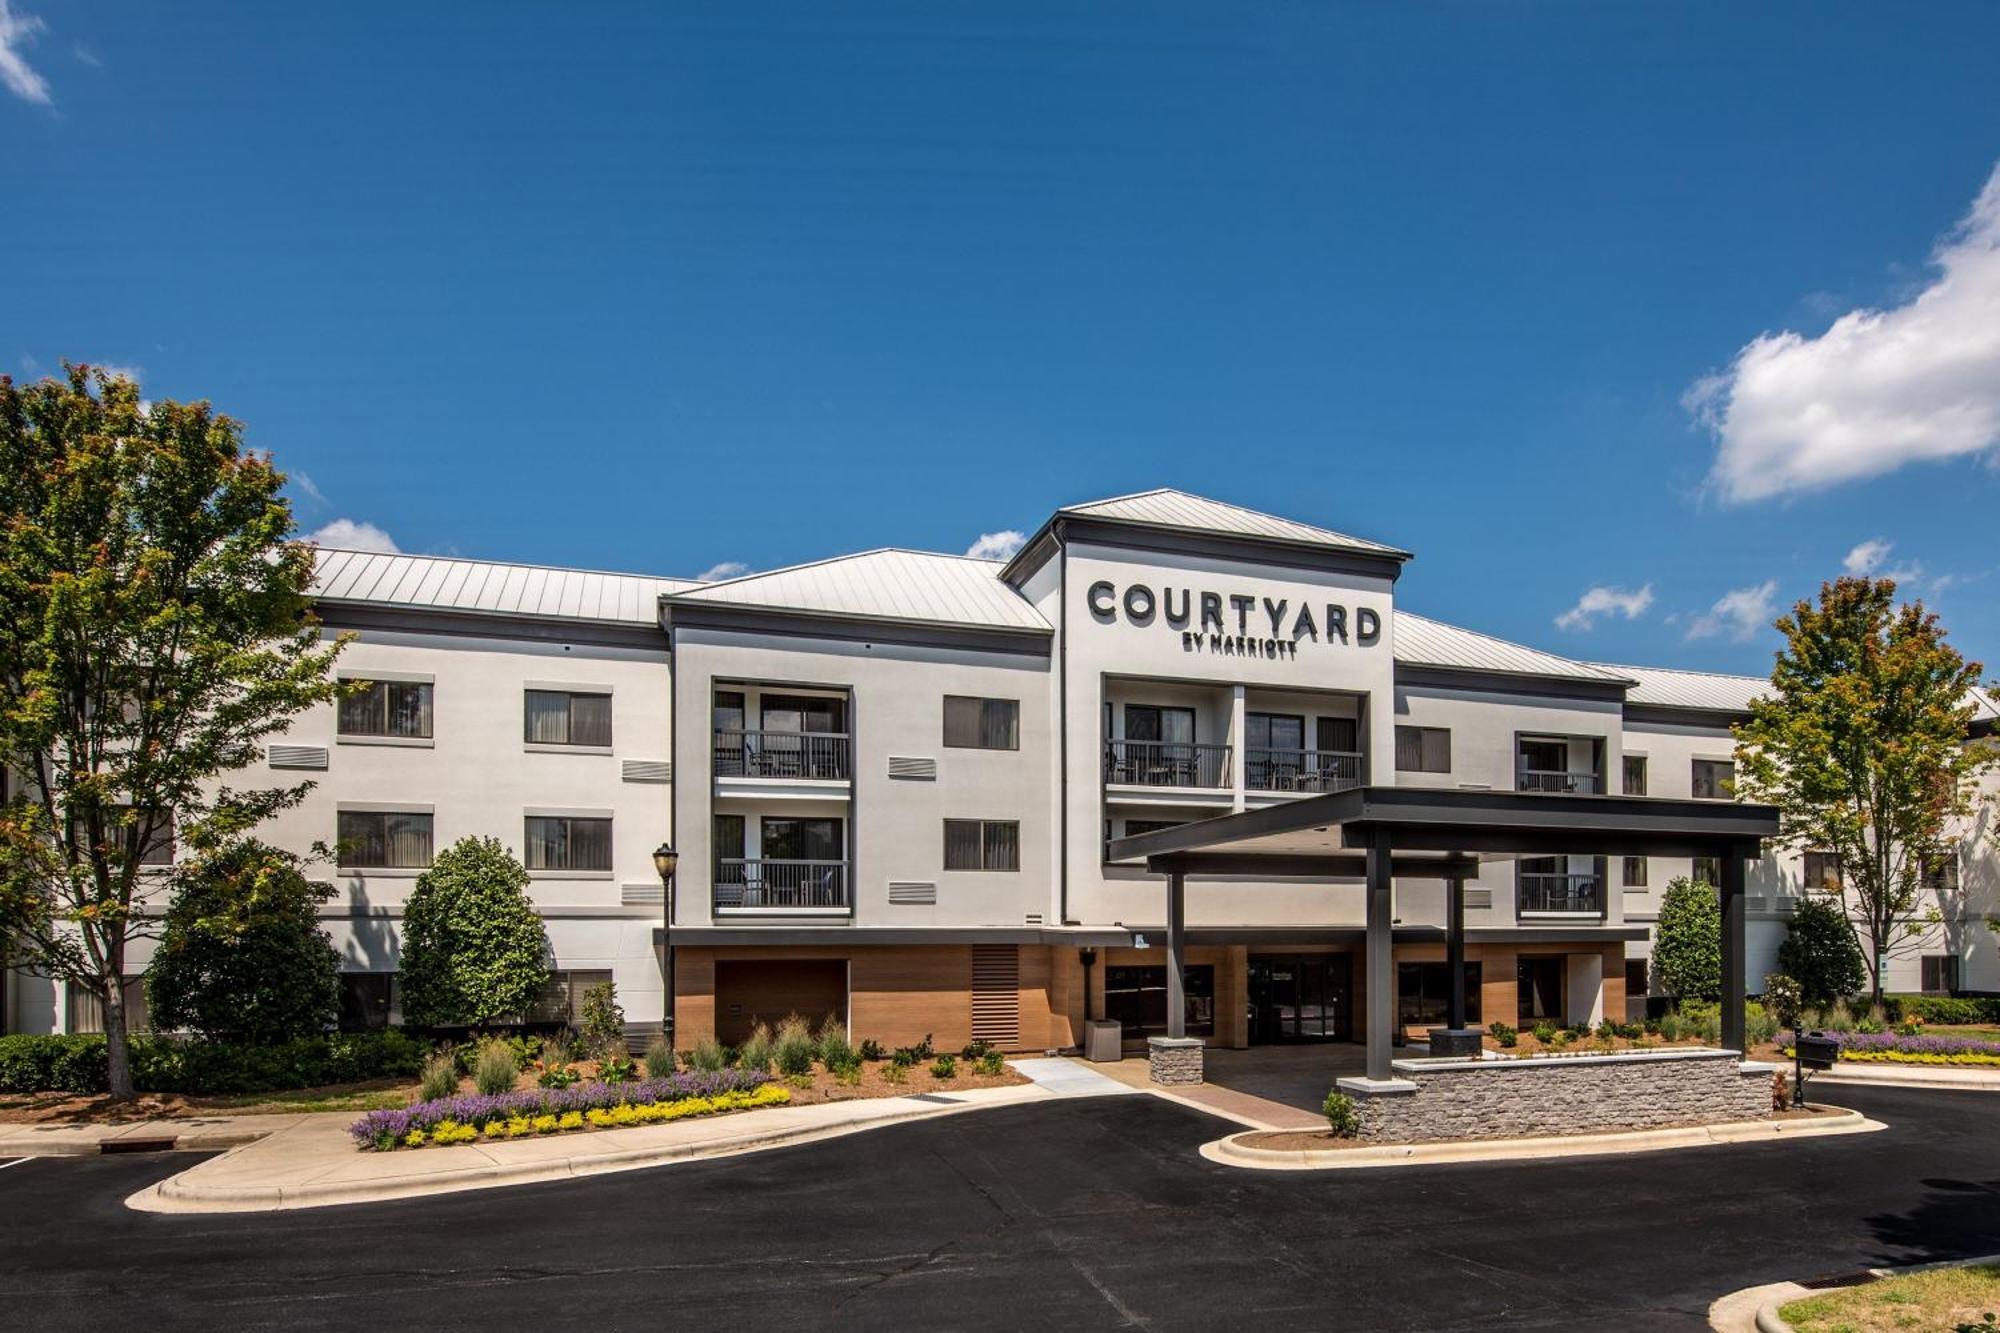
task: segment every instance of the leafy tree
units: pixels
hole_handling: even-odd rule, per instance
[[[402,1007],[407,1021],[418,1026],[475,1026],[523,1014],[547,981],[549,949],[542,920],[525,892],[530,878],[520,862],[496,839],[466,837],[443,851],[417,880],[406,905],[401,958]]]
[[[1896,606],[1894,581],[1843,578],[1822,586],[1817,605],[1803,600],[1775,623],[1787,641],[1775,664],[1771,691],[1753,704],[1751,720],[1737,728],[1738,794],[1778,806],[1782,817],[1781,844],[1832,851],[1840,857],[1843,901],[1850,899],[1867,955],[1873,998],[1880,1000],[1885,961],[1896,951],[1917,946],[1924,923],[1915,917],[1924,866],[1947,851],[1948,822],[1970,812],[1978,773],[1997,758],[1987,747],[1966,744],[1974,709],[1970,694],[1983,669],[1950,647],[1935,615],[1916,602]]]
[[[338,1018],[340,956],[318,923],[316,907],[333,895],[333,887],[308,882],[296,856],[253,840],[241,840],[184,864],[176,871],[174,896],[165,916],[162,938],[146,978],[149,1009],[157,1027],[191,1029],[204,1035],[267,1044],[318,1035]]]
[[[22,388],[0,375],[0,762],[26,780],[0,814],[0,933],[12,937],[15,965],[38,968],[97,997],[103,1008],[110,1094],[127,1099],[133,1092],[122,985],[130,942],[146,927],[134,904],[146,884],[141,867],[170,838],[198,850],[223,845],[301,798],[310,786],[234,788],[225,779],[258,758],[258,743],[339,690],[330,670],[343,644],[324,641],[309,606],[312,548],[292,541],[293,520],[270,459],[243,449],[239,424],[202,403],[141,402],[136,383],[82,366],[67,366],[67,375]]]
[[[1654,966],[1663,990],[1681,1000],[1718,1001],[1721,994],[1721,922],[1720,905],[1715,886],[1683,877],[1671,881],[1662,899],[1653,953]]]
[[[1866,983],[1866,965],[1852,925],[1842,905],[1827,896],[1805,898],[1796,906],[1787,935],[1777,951],[1780,969],[1797,982],[1803,1004],[1820,1009],[1861,990]]]

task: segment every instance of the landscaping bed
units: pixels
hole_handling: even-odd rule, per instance
[[[2000,1266],[1945,1267],[1897,1276],[1786,1303],[1778,1315],[1798,1333],[1904,1333],[1908,1330],[1974,1330],[1995,1327],[1990,1312],[2000,1311]]]
[[[1287,1130],[1254,1132],[1237,1137],[1234,1141],[1247,1148],[1277,1152],[1335,1152],[1355,1149],[1412,1146],[1384,1140],[1373,1140],[1337,1135],[1330,1129],[1318,1130]],[[1797,1110],[1775,1112],[1761,1119],[1772,1121],[1804,1120],[1849,1114],[1843,1109],[1816,1105]],[[1559,1138],[1622,1132],[1616,1127],[1591,1127],[1569,1135],[1470,1135],[1450,1142],[1514,1140],[1529,1137]],[[1670,1125],[1646,1126],[1648,1130],[1699,1127],[1715,1122],[1689,1121]],[[1425,1141],[1424,1146],[1435,1146],[1438,1141]],[[1754,1120],[1734,1123],[1759,1123]]]

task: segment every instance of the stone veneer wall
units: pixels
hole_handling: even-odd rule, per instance
[[[1157,1084],[1172,1086],[1198,1085],[1204,1081],[1204,1042],[1197,1038],[1179,1038],[1151,1037],[1148,1041],[1150,1080]]]
[[[1393,1065],[1400,1088],[1367,1089],[1358,1080],[1341,1080],[1342,1089],[1355,1095],[1362,1139],[1400,1142],[1513,1137],[1752,1120],[1768,1116],[1772,1109],[1772,1065],[1741,1061],[1736,1051],[1682,1050],[1609,1055],[1481,1060],[1402,1060]]]

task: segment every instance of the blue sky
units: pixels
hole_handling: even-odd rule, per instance
[[[1050,5],[280,6],[0,0],[0,128],[9,162],[0,217],[0,372],[34,376],[70,357],[137,368],[149,396],[210,397],[295,476],[303,525],[369,524],[404,549],[689,575],[729,561],[759,569],[882,544],[961,552],[986,533],[1030,529],[1060,503],[1170,485],[1393,542],[1417,552],[1399,595],[1413,609],[1576,656],[1763,672],[1775,643],[1769,614],[1852,564],[1896,571],[1938,607],[1961,646],[1999,668],[2000,187],[1987,188],[2000,158],[2000,6]]]

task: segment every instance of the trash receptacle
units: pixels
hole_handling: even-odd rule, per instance
[[[1085,1024],[1084,1051],[1085,1058],[1094,1062],[1116,1062],[1122,1058],[1122,1025],[1117,1021],[1093,1020]]]

